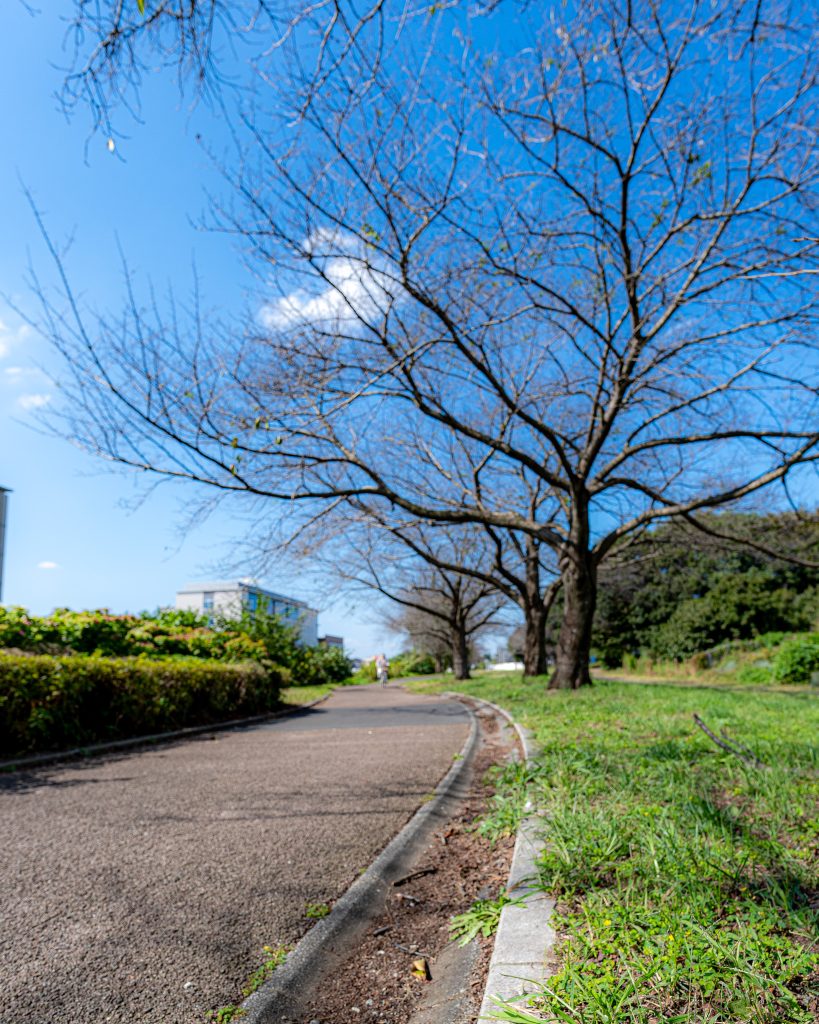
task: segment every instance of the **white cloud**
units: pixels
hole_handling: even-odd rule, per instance
[[[37,568],[43,570],[51,570],[58,569],[59,567],[58,563],[51,561],[42,561],[38,563]]]
[[[4,373],[8,376],[17,379],[29,376],[35,376],[41,373],[41,371],[35,367],[10,366],[5,368]]]
[[[28,411],[46,406],[51,400],[51,395],[46,393],[32,393],[19,396],[16,403],[24,410]]]
[[[384,269],[378,267],[370,251],[356,238],[335,232],[318,231],[304,241],[304,248],[311,253],[323,275],[316,280],[322,287],[318,292],[312,293],[304,289],[297,289],[262,308],[259,317],[265,326],[276,329],[302,323],[314,324],[325,327],[342,322],[354,323],[358,318],[369,319],[384,310],[398,290],[395,282],[390,280]]]
[[[31,333],[31,328],[25,323],[19,325],[15,328],[10,328],[6,322],[0,319],[0,359],[7,357],[17,345],[23,342]]]

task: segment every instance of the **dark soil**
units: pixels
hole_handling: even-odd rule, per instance
[[[450,942],[451,916],[465,912],[477,898],[494,898],[508,878],[514,842],[513,837],[491,844],[474,830],[475,821],[485,812],[493,788],[486,776],[489,767],[505,762],[515,751],[510,742],[510,730],[502,727],[491,713],[479,711],[482,739],[474,764],[469,792],[445,828],[441,829],[420,856],[413,871],[429,871],[392,888],[384,913],[352,956],[321,983],[321,994],[308,1003],[298,1022],[304,1024],[408,1024],[430,983],[413,973],[413,960],[426,959],[432,979],[436,979],[436,961]],[[465,1007],[459,1020],[477,1021],[494,939],[479,938],[463,999]]]

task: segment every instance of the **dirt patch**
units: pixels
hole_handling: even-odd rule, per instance
[[[385,911],[351,957],[322,982],[320,994],[308,1003],[298,1022],[302,1024],[405,1024],[428,993],[429,982],[413,963],[424,958],[434,982],[438,979],[438,968],[451,971],[450,919],[469,909],[476,899],[495,897],[508,878],[514,843],[513,837],[492,845],[475,831],[474,822],[484,813],[494,789],[485,775],[490,767],[508,759],[513,750],[508,730],[501,727],[494,715],[480,710],[481,744],[476,756],[469,792],[445,827],[437,831],[404,882],[392,885]],[[459,1019],[471,1021],[477,1020],[494,939],[479,938],[464,971]]]

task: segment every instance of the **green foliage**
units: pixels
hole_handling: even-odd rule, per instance
[[[757,634],[777,629],[789,632],[811,628],[819,612],[819,597],[814,570],[713,538],[685,524],[670,523],[651,531],[640,543],[630,545],[601,568],[594,634],[594,650],[605,668],[616,668],[641,651],[653,657],[682,659],[731,639],[749,639]],[[784,554],[816,561],[819,556],[819,517],[788,514],[766,516],[726,513],[701,517],[706,526],[759,543]]]
[[[815,613],[815,588],[802,595],[786,588],[771,589],[771,576],[756,569],[742,575],[717,577],[709,591],[699,598],[693,598],[679,604],[668,620],[648,633],[648,648],[656,658],[681,660],[696,653],[713,647],[725,639],[737,639],[775,630],[799,629],[810,625]]]
[[[228,664],[191,658],[112,658],[84,655],[57,656],[0,654],[0,750],[5,758],[37,751],[61,749],[221,721],[270,711],[277,706],[280,680],[274,669],[251,662]]]
[[[67,655],[79,653],[109,656],[141,656],[149,658],[188,657],[228,662],[255,661],[276,673],[278,679],[302,685],[324,685],[342,682],[352,674],[352,666],[343,652],[335,648],[308,648],[298,644],[298,632],[275,616],[261,612],[245,613],[239,618],[223,618],[213,621],[188,611],[166,610],[140,615],[113,615],[105,610],[74,612],[63,608],[46,617],[30,616],[24,608],[0,608],[0,647],[42,654]]]
[[[365,684],[372,683],[377,681],[377,669],[374,660],[370,660],[361,665],[353,677],[353,682],[360,684]]]
[[[500,1020],[521,1021],[544,1019],[587,1024],[701,1024],[809,1024],[819,1016],[819,954],[815,940],[819,923],[819,703],[812,694],[738,693],[714,688],[601,684],[576,693],[546,693],[544,680],[521,681],[517,676],[487,675],[460,685],[467,691],[501,703],[533,731],[543,750],[525,786],[543,825],[545,848],[538,862],[542,888],[558,896],[559,968],[533,997],[531,1009],[509,1007]],[[696,711],[718,735],[723,730],[750,748],[766,765],[754,768],[714,745],[692,722]],[[497,795],[519,802],[520,777],[499,775]]]
[[[343,682],[352,676],[352,664],[345,654],[336,647],[296,647],[293,653],[292,660],[289,662],[293,685],[319,686]]]
[[[253,613],[246,611],[238,618],[223,617],[217,620],[212,631],[217,634],[225,634],[244,641],[251,641],[264,651],[264,656],[275,664],[293,667],[298,653],[301,649],[298,644],[298,632],[295,628],[285,625],[278,616],[259,610]]]
[[[264,946],[262,951],[264,958],[262,963],[249,977],[241,989],[243,997],[247,998],[255,992],[271,977],[274,972],[285,960],[287,956],[287,948],[283,946],[274,947]],[[205,1019],[211,1024],[229,1024],[233,1021],[241,1019],[245,1014],[245,1010],[238,1004],[229,1004],[209,1012]]]
[[[794,637],[780,646],[773,665],[773,677],[775,682],[803,684],[810,682],[812,673],[819,672],[819,633],[814,633]]]
[[[475,901],[468,911],[452,917],[450,925],[450,938],[457,939],[460,946],[466,945],[480,934],[487,938],[496,932],[503,907],[511,904],[522,905],[522,899],[509,896],[505,889],[502,889],[495,900],[481,899]]]
[[[207,620],[191,612],[171,610],[141,615],[112,615],[106,609],[76,612],[60,608],[48,617],[33,617],[20,607],[0,608],[0,647],[46,654],[96,654],[104,656],[143,656],[152,657],[185,656],[227,661],[255,660],[286,664],[295,645],[294,632],[271,616],[259,616],[256,622],[247,617],[219,622],[215,628]]]
[[[307,903],[305,910],[305,917],[316,920],[320,920],[329,915],[331,907],[324,903]]]
[[[413,651],[406,651],[391,660],[390,667],[390,674],[396,678],[418,675],[430,674],[438,671],[434,657],[429,653]]]
[[[496,790],[490,799],[486,813],[479,820],[477,826],[478,833],[494,843],[499,839],[514,835],[522,820],[527,799],[527,792],[531,777],[530,768],[523,763],[518,761],[492,768],[488,774],[488,781],[494,784]]]

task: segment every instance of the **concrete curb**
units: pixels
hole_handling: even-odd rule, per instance
[[[446,775],[436,788],[434,799],[422,806],[368,868],[335,903],[329,915],[315,924],[268,981],[242,1004],[242,1024],[279,1024],[298,1012],[299,997],[340,961],[352,942],[365,932],[371,920],[381,912],[382,898],[393,881],[402,875],[436,828],[448,820],[451,806],[460,796],[457,789],[469,770],[478,744],[479,728],[474,713],[467,707],[470,718],[470,732],[460,754]]]
[[[478,1020],[496,1017],[499,1002],[517,999],[536,991],[546,975],[545,959],[555,942],[555,932],[551,922],[555,902],[531,883],[537,875],[536,860],[545,845],[541,837],[542,823],[529,812],[518,830],[507,887],[509,896],[523,901],[521,905],[507,905],[502,909]],[[485,704],[507,720],[517,732],[523,749],[525,762],[530,765],[539,753],[532,733],[517,723],[507,711],[491,702],[465,694],[459,695]],[[527,813],[533,809],[527,804]]]
[[[152,746],[165,742],[205,733],[245,727],[280,718],[316,706],[329,698],[335,690],[306,704],[295,706],[283,710],[250,717],[230,720],[209,725],[194,726],[172,731],[135,737],[56,752],[16,759],[0,761],[0,772],[11,772],[60,762],[89,758],[97,755],[144,746]]]

